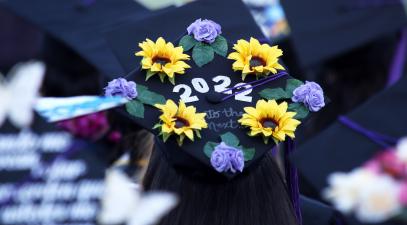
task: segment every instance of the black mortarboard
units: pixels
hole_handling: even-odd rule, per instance
[[[251,98],[247,101],[237,100],[233,97],[219,103],[215,101],[226,96],[215,92],[215,86],[227,81],[229,88],[242,82],[241,71],[234,72],[232,68],[233,61],[216,54],[213,61],[201,67],[197,66],[193,60],[187,61],[191,68],[186,70],[185,74],[176,76],[175,86],[167,80],[163,84],[156,75],[145,81],[146,71],[140,68],[141,57],[134,56],[135,52],[140,51],[138,44],[144,41],[148,38],[155,41],[158,37],[162,37],[176,45],[187,32],[187,27],[198,18],[213,20],[222,27],[222,34],[228,41],[229,48],[228,53],[232,53],[233,44],[240,39],[249,40],[250,37],[261,38],[262,34],[244,4],[239,1],[232,0],[224,1],[206,0],[192,3],[174,10],[127,25],[107,33],[107,39],[126,71],[133,71],[125,78],[129,81],[134,81],[139,85],[143,85],[143,93],[146,88],[153,93],[149,100],[160,99],[155,93],[162,95],[160,100],[171,99],[177,104],[181,95],[185,95],[190,88],[194,101],[187,102],[187,106],[195,106],[198,112],[207,112],[206,120],[208,124],[208,129],[203,129],[201,134],[202,138],[196,138],[194,142],[187,140],[183,143],[182,147],[178,147],[173,136],[163,145],[162,141],[157,139],[157,145],[166,149],[165,154],[174,165],[192,173],[201,173],[203,169],[207,173],[209,168],[210,174],[216,171],[212,168],[210,160],[204,152],[204,146],[209,142],[221,143],[221,135],[230,132],[237,136],[242,146],[248,148],[255,148],[255,154],[253,159],[246,162],[245,168],[256,163],[268,151],[275,145],[272,141],[265,145],[261,137],[251,137],[247,135],[248,129],[240,126],[238,122],[243,112],[243,108],[250,106],[255,107],[257,100],[261,99],[259,92],[266,88],[285,88],[287,81],[291,77],[280,72],[276,79],[253,89],[247,96]],[[161,112],[156,107],[145,106],[144,118],[134,118],[135,122],[156,134],[160,133],[152,127],[158,123]],[[261,82],[252,76],[248,76],[244,82]],[[203,85],[203,90],[195,90],[193,85]],[[222,75],[220,80],[213,79]],[[235,175],[226,174],[229,178]],[[185,52],[191,55],[191,50]],[[198,83],[192,84],[192,79]],[[160,26],[164,23],[169,25]]]
[[[306,66],[316,63],[335,56],[372,41],[387,34],[394,33],[407,25],[407,18],[404,8],[401,4],[386,4],[387,1],[344,0],[326,1],[322,0],[304,1],[300,2],[293,0],[286,0],[282,2],[291,30],[291,36],[301,63]],[[382,7],[372,7],[372,2],[378,3],[383,2]]]
[[[301,224],[306,225],[323,225],[334,224],[335,218],[335,213],[333,209],[329,206],[323,203],[305,196],[301,195],[300,198],[300,203],[302,215],[303,223]]]
[[[63,0],[58,1],[46,0],[31,1],[21,0],[8,0],[1,2],[1,5],[14,12],[18,15],[26,19],[42,29],[55,39],[56,44],[61,43],[71,48],[81,56],[104,74],[113,77],[123,74],[122,68],[106,44],[101,32],[108,27],[115,27],[126,21],[129,16],[140,16],[147,15],[149,11],[134,1],[130,0]],[[65,64],[69,64],[64,60],[73,60],[71,56],[60,59],[56,59],[62,61],[56,63]],[[64,57],[58,55],[58,52],[52,52],[53,57]],[[52,56],[47,58],[52,60]]]
[[[350,171],[354,168],[361,166],[365,162],[373,157],[378,152],[385,149],[383,142],[388,145],[407,134],[407,119],[406,117],[407,109],[403,103],[407,95],[407,79],[405,77],[393,86],[384,90],[350,113],[345,117],[341,117],[327,129],[297,149],[297,152],[292,156],[292,160],[295,164],[301,174],[317,192],[321,193],[322,189],[327,186],[327,179],[330,174],[334,172],[343,172]],[[381,136],[387,136],[386,140],[374,139],[365,136],[365,132],[355,131],[360,128],[381,134]]]
[[[0,178],[2,194],[0,198],[0,224],[24,224],[56,222],[61,224],[65,223],[86,222],[95,223],[100,199],[103,193],[104,170],[106,166],[97,156],[96,152],[104,147],[89,143],[83,140],[76,139],[67,133],[59,130],[36,115],[29,130],[19,130],[7,121],[0,128],[0,145],[1,171]]]

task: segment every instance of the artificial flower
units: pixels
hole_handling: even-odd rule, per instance
[[[275,46],[272,47],[267,44],[261,44],[258,40],[254,38],[250,38],[250,43],[245,40],[241,39],[237,41],[233,48],[236,51],[229,54],[228,59],[236,60],[235,61],[232,66],[234,71],[242,71],[242,79],[244,80],[247,75],[250,74],[256,75],[256,78],[263,76],[267,76],[271,73],[273,74],[277,73],[277,70],[285,70],[285,68],[278,62],[279,58],[283,54],[282,50]]]
[[[164,81],[165,77],[169,77],[168,78],[172,84],[175,84],[175,74],[184,74],[186,69],[191,67],[183,60],[189,60],[190,56],[183,53],[183,47],[175,47],[171,42],[167,42],[161,37],[156,40],[155,44],[150,38],[138,45],[142,50],[134,54],[137,56],[142,56],[143,58],[141,62],[142,69],[147,70],[147,74],[146,79],[147,81],[152,75],[158,74],[162,82]]]
[[[213,21],[211,20],[206,19],[202,20],[203,19],[198,19],[190,25],[187,29],[188,35],[193,35],[195,40],[202,42],[209,43],[209,44],[213,43],[218,36],[222,33],[221,30],[221,26]]]
[[[325,199],[330,200],[337,209],[344,213],[348,213],[354,210],[358,203],[360,194],[363,190],[364,187],[371,185],[374,180],[375,174],[368,170],[362,169],[356,169],[349,173],[337,172],[332,174],[328,177],[328,181],[329,187],[323,191],[323,195]]]
[[[87,139],[96,140],[100,138],[105,135],[110,128],[110,126],[105,112],[98,112],[91,114],[87,115],[78,117],[71,119],[62,121],[58,123],[59,127],[69,132],[73,135],[78,137]]]
[[[244,110],[246,113],[238,121],[241,125],[249,127],[250,129],[249,135],[251,136],[262,135],[266,144],[271,136],[276,142],[285,140],[286,136],[293,138],[295,137],[294,133],[297,127],[301,122],[293,118],[297,114],[294,112],[288,112],[287,110],[288,106],[286,101],[279,104],[274,100],[260,100],[256,102],[256,107],[245,107]]]
[[[324,98],[324,94],[322,89],[318,83],[306,81],[306,83],[294,89],[293,94],[292,101],[295,102],[300,102],[304,104],[311,112],[316,112],[318,111],[325,106]]]
[[[104,88],[105,90],[105,96],[121,96],[126,98],[130,100],[136,98],[138,94],[137,91],[136,87],[137,87],[135,82],[131,81],[127,81],[126,79],[122,78],[118,78],[108,82],[108,85]]]
[[[182,145],[185,136],[192,141],[194,141],[194,132],[199,138],[200,136],[199,131],[204,128],[207,128],[207,124],[205,120],[206,113],[196,113],[196,108],[193,106],[186,106],[182,100],[180,101],[178,106],[171,100],[167,100],[165,104],[158,104],[154,105],[162,111],[162,115],[158,119],[162,122],[155,127],[160,128],[161,133],[165,142],[169,136],[174,135],[178,136],[177,140],[179,145]]]
[[[225,172],[229,171],[233,173],[235,173],[238,171],[242,172],[244,167],[244,155],[242,150],[228,145],[223,142],[222,142],[218,145],[217,145],[212,153],[210,161],[212,166],[216,171],[221,172]]]
[[[399,201],[399,186],[397,182],[389,176],[381,174],[374,176],[374,179],[370,185],[366,185],[362,186],[364,191],[359,192],[360,196],[359,195],[358,205],[356,208],[355,213],[356,217],[362,222],[375,223],[383,222],[395,216],[401,212],[401,205]]]

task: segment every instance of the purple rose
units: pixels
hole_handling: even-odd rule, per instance
[[[193,34],[195,40],[202,42],[211,43],[215,41],[216,37],[220,35],[221,33],[221,26],[213,21],[211,20],[203,19],[205,20],[198,19],[190,25],[187,29],[189,35]]]
[[[293,91],[293,95],[292,100],[294,102],[300,102],[304,104],[310,111],[315,112],[319,111],[319,110],[325,106],[324,98],[324,94],[322,88],[318,84],[314,82],[310,82],[306,81],[306,83],[298,87]]]
[[[232,167],[231,169],[233,173],[237,170],[238,171],[242,172],[244,167],[244,155],[242,150],[238,149],[231,153],[231,159]]]
[[[108,83],[107,87],[103,88],[105,89],[105,96],[121,96],[126,98],[130,100],[136,98],[138,94],[137,91],[136,87],[136,83],[132,81],[127,81],[126,79],[122,78],[118,78],[113,80]]]
[[[216,146],[211,156],[211,164],[215,169],[215,170],[219,172],[223,172],[232,171],[230,172],[235,173],[238,171],[242,172],[244,167],[244,156],[242,150],[227,145],[223,142],[220,143],[220,144]]]

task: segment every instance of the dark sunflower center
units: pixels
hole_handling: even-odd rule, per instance
[[[266,61],[263,59],[259,57],[255,56],[253,56],[250,61],[249,64],[250,62],[250,67],[265,66],[266,66]]]
[[[189,122],[186,120],[182,118],[178,117],[176,117],[175,124],[175,128],[181,128],[187,126],[189,126]]]
[[[269,118],[266,118],[262,120],[261,123],[264,128],[270,128],[274,129],[277,125],[277,123],[273,120]]]
[[[167,58],[161,57],[155,57],[152,59],[154,63],[157,63],[161,65],[164,65],[170,62],[171,61]]]

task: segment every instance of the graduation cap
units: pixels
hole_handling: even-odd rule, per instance
[[[99,198],[103,191],[103,181],[105,165],[98,157],[97,153],[103,146],[94,145],[79,139],[75,139],[67,133],[57,129],[32,112],[32,104],[35,100],[44,72],[43,64],[37,63],[21,64],[13,69],[8,78],[9,83],[2,83],[0,98],[2,102],[0,128],[0,179],[0,189],[2,193],[0,197],[0,224],[28,224],[37,223],[41,224],[50,222],[59,223],[69,223],[82,222],[95,223],[96,213],[99,207]],[[18,94],[22,89],[25,90],[22,94]]]
[[[291,158],[298,169],[300,173],[311,186],[319,193],[328,185],[328,176],[334,172],[348,172],[357,167],[361,166],[368,160],[389,146],[394,145],[397,139],[405,136],[407,132],[406,126],[407,122],[406,116],[407,109],[402,103],[407,95],[406,87],[407,85],[407,79],[403,78],[395,85],[383,91],[370,99],[365,103],[347,115],[339,117],[337,121],[328,128],[315,137],[298,148]]]
[[[165,37],[165,40],[177,45],[180,40],[186,33],[187,27],[198,18],[208,18],[220,24],[222,28],[222,35],[228,42],[229,49],[228,53],[232,52],[231,48],[236,41],[240,39],[249,40],[250,37],[262,37],[262,33],[255,24],[246,7],[239,1],[209,1],[195,2],[171,11],[138,22],[112,31],[107,34],[107,38],[112,47],[127,70],[133,70],[126,79],[137,84],[138,98],[153,105],[151,101],[158,103],[165,104],[165,100],[173,100],[176,105],[181,98],[189,106],[195,106],[198,113],[206,113],[206,119],[208,128],[201,131],[202,139],[196,138],[193,142],[185,140],[180,148],[173,138],[169,138],[166,144],[171,145],[166,154],[171,158],[184,166],[194,168],[202,164],[211,167],[210,161],[203,151],[208,141],[220,143],[222,134],[233,133],[234,137],[228,136],[223,138],[236,138],[240,141],[239,145],[256,149],[253,160],[247,162],[248,166],[260,159],[262,155],[275,145],[271,142],[265,145],[261,137],[254,138],[247,136],[247,129],[242,128],[238,122],[243,113],[243,108],[256,105],[257,100],[261,99],[259,92],[266,88],[272,88],[285,87],[288,79],[292,77],[282,70],[274,76],[263,78],[256,80],[255,76],[248,75],[243,85],[241,71],[234,72],[232,68],[233,61],[219,55],[215,55],[212,61],[200,67],[193,60],[187,61],[191,67],[182,75],[176,76],[174,85],[168,80],[161,82],[158,75],[153,76],[146,81],[146,71],[140,69],[140,61],[142,57],[136,57],[134,53],[142,50],[137,45],[148,38],[155,41],[159,37]],[[161,112],[155,107],[145,106],[142,118],[133,117],[137,123],[156,134],[160,132],[152,127],[158,123]],[[185,152],[187,158],[192,156],[194,160],[188,160],[182,159],[178,156],[180,152]],[[240,96],[239,89],[252,83],[253,89],[240,89]],[[164,21],[173,25],[171,26],[157,26]],[[214,91],[221,90],[232,94],[220,94]],[[234,14],[246,19],[236,21]],[[142,99],[145,92],[149,94],[149,99]],[[230,8],[230,14],[225,14],[223,9]],[[131,108],[132,101],[126,107]],[[188,51],[183,53],[191,54]],[[260,82],[260,87],[256,87]],[[228,88],[232,88],[229,92]]]
[[[108,27],[113,27],[125,22],[131,16],[144,16],[149,14],[149,11],[139,4],[132,0],[77,0],[72,1],[68,0],[61,1],[43,0],[36,1],[14,0],[8,0],[0,2],[0,5],[31,22],[35,25],[41,28],[50,35],[53,39],[47,39],[46,43],[52,43],[45,50],[45,57],[58,65],[66,67],[67,61],[73,60],[75,56],[74,53],[77,53],[99,70],[108,76],[114,77],[124,73],[122,68],[106,44],[101,32]],[[75,51],[70,53],[69,48],[71,48]],[[73,66],[69,63],[71,72]],[[65,44],[68,47],[64,49]]]
[[[131,115],[135,122],[157,135],[155,147],[162,151],[171,164],[176,168],[187,174],[206,178],[210,181],[232,179],[240,173],[248,171],[275,145],[272,139],[266,144],[261,136],[250,137],[246,133],[250,130],[239,123],[246,107],[255,107],[257,102],[262,98],[282,100],[291,98],[293,89],[304,83],[294,79],[277,63],[277,57],[273,65],[277,69],[266,76],[262,73],[247,73],[245,80],[241,70],[232,68],[233,60],[225,57],[233,51],[232,46],[239,40],[240,45],[249,45],[249,40],[261,51],[271,51],[264,54],[271,57],[280,56],[279,48],[266,45],[261,46],[251,37],[261,38],[262,34],[244,4],[236,0],[222,1],[207,0],[195,2],[177,9],[127,25],[107,33],[107,40],[123,65],[130,74],[124,79],[116,79],[108,83],[105,92],[109,95],[119,94],[135,99],[126,104],[127,116]],[[177,65],[185,68],[185,74],[171,76],[171,71],[156,74],[151,70],[141,69],[140,64],[148,64],[149,60],[141,58],[155,52],[159,46],[166,46],[169,50],[180,51],[172,45],[178,46],[179,42],[187,51],[175,53],[181,59]],[[176,113],[186,112],[183,116],[172,115],[171,121],[177,120],[175,124],[169,123],[172,129],[186,128],[185,132],[178,135],[171,131],[165,131],[165,120],[162,114],[175,109]],[[228,160],[224,165],[216,155],[225,153],[230,149],[230,154],[235,153],[233,165]],[[195,32],[201,26],[208,26],[211,34],[201,36]],[[163,62],[164,67],[170,64],[165,56],[151,56],[155,62]],[[269,107],[276,109],[277,103],[269,99]],[[264,126],[274,126],[272,121],[264,120]],[[292,122],[293,130],[300,122],[293,118]],[[192,60],[188,60],[184,54],[192,54]],[[259,64],[263,66],[261,59],[257,59]],[[294,104],[288,109],[294,111]],[[164,23],[172,26],[159,26]],[[187,106],[179,102],[180,98]],[[201,113],[206,113],[205,120]],[[283,109],[285,103],[280,103]]]
[[[303,224],[306,225],[323,225],[334,224],[335,218],[335,213],[333,209],[329,206],[323,203],[311,198],[301,195],[300,198],[300,204],[303,217]]]
[[[325,60],[339,54],[343,53],[387,34],[395,33],[407,25],[407,19],[404,7],[400,4],[392,4],[380,7],[373,7],[369,6],[369,2],[395,2],[393,1],[366,1],[362,0],[358,1],[339,0],[333,1],[314,0],[310,2],[299,2],[292,0],[287,0],[282,2],[291,30],[291,36],[301,62],[305,67]],[[361,2],[366,2],[365,7],[360,7]]]

